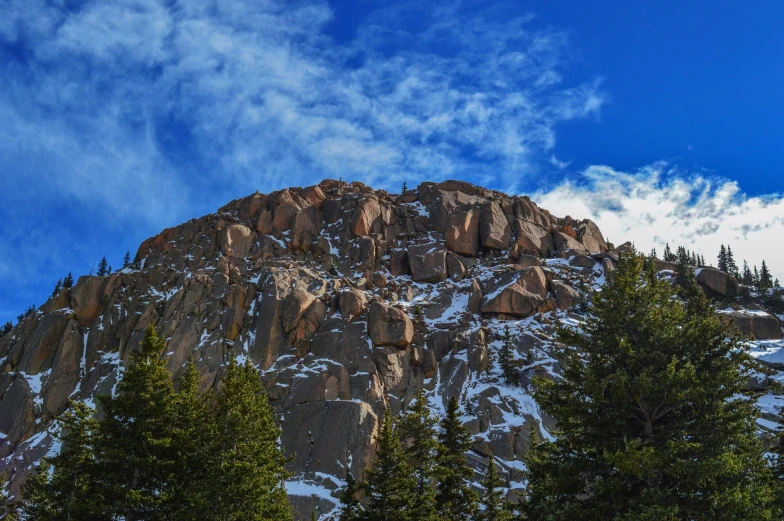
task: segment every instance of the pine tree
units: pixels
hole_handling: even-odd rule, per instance
[[[123,267],[126,267],[130,265],[131,264],[131,260],[130,253],[127,251],[123,258]]]
[[[105,256],[104,256],[99,263],[97,274],[97,276],[104,276],[108,275],[108,263]]]
[[[48,521],[62,521],[73,520],[96,521],[111,520],[111,515],[106,512],[98,489],[95,454],[95,436],[99,425],[94,418],[95,411],[83,403],[74,401],[69,409],[60,418],[61,431],[59,435],[61,449],[58,455],[44,459],[38,471],[23,487],[23,495],[26,501],[23,507],[25,519]]]
[[[457,398],[454,394],[450,399],[445,416],[440,423],[441,430],[438,437],[437,465],[439,482],[436,487],[436,505],[441,518],[448,521],[456,521],[470,519],[476,509],[477,495],[475,491],[470,488],[469,481],[473,475],[473,471],[467,462],[466,453],[470,448],[472,442],[470,434],[461,423]]]
[[[773,283],[772,276],[766,264],[765,260],[763,260],[759,274],[759,291],[764,295],[767,291],[773,287]]]
[[[504,495],[503,487],[504,483],[497,473],[495,459],[492,453],[491,453],[488,465],[488,470],[482,482],[483,491],[480,500],[481,509],[474,518],[478,521],[511,521],[511,516]]]
[[[437,446],[436,435],[436,419],[431,416],[424,394],[420,392],[405,416],[399,421],[398,428],[399,435],[409,465],[412,470],[415,481],[415,487],[411,501],[412,508],[417,514],[417,520],[438,520],[435,504],[435,492],[433,486],[435,475],[435,458]]]
[[[408,189],[407,186],[406,182],[404,181],[401,188],[401,193],[402,195],[406,193]]]
[[[502,370],[504,381],[508,384],[517,386],[518,380],[517,368],[513,356],[513,348],[512,341],[508,326],[505,326],[502,346],[499,353],[499,363]]]
[[[663,255],[663,260],[667,262],[675,262],[677,259],[675,255],[673,253],[668,243],[666,243]]]
[[[724,272],[728,272],[728,266],[727,251],[724,245],[722,243],[718,257],[718,269]]]
[[[72,288],[74,284],[74,280],[71,272],[69,272],[67,276],[63,279],[63,288],[67,289]]]
[[[727,272],[731,275],[736,278],[738,278],[738,268],[736,263],[730,245],[727,246],[726,255]]]
[[[57,296],[63,287],[63,283],[62,279],[58,279],[58,280],[53,290],[51,297],[53,298]]]
[[[0,337],[1,337],[11,332],[13,328],[13,323],[10,321],[8,321],[0,327]]]
[[[211,470],[205,482],[207,503],[212,512],[203,518],[217,521],[284,521],[293,519],[284,484],[289,474],[284,468],[286,461],[279,444],[280,430],[274,411],[270,405],[259,374],[255,367],[247,360],[241,367],[232,356],[222,382],[222,389],[216,398],[215,411],[209,426],[209,436],[212,441],[208,449],[207,469]]]
[[[360,519],[361,507],[359,500],[357,498],[360,488],[356,482],[350,470],[351,469],[347,469],[346,474],[346,485],[340,491],[339,498],[341,506],[338,511],[338,521],[357,521]]]
[[[554,521],[579,519],[732,521],[772,519],[770,477],[755,430],[756,410],[753,402],[741,396],[754,363],[740,342],[699,291],[684,304],[674,299],[672,287],[651,271],[642,273],[642,259],[635,254],[622,255],[615,277],[594,299],[593,310],[579,330],[559,328],[557,339],[564,346],[558,356],[563,362],[563,378],[555,381],[541,379],[535,396],[542,409],[557,421],[557,441],[538,444],[536,457],[529,461],[528,519]]]
[[[394,429],[394,424],[390,409],[387,407],[378,437],[374,466],[366,471],[367,479],[364,488],[368,503],[367,508],[361,518],[365,521],[407,521],[417,519],[417,513],[413,511],[412,504],[413,495],[416,488],[416,483],[401,444],[398,434]]]
[[[138,349],[131,352],[129,365],[118,385],[118,394],[114,396],[98,396],[105,415],[100,422],[100,436],[97,444],[100,465],[105,485],[103,492],[108,502],[107,509],[115,516],[124,516],[126,521],[153,521],[165,518],[176,468],[176,449],[173,444],[172,429],[174,393],[171,377],[161,356],[165,347],[165,340],[159,337],[152,323],[147,328]]]
[[[0,520],[7,521],[18,521],[19,507],[16,501],[10,500],[5,489],[4,491],[7,480],[7,476],[5,472],[0,475],[0,484],[2,484],[2,488],[0,488]]]
[[[206,448],[210,442],[208,438],[209,433],[205,426],[209,424],[208,397],[199,392],[199,374],[191,357],[177,381],[178,390],[173,400],[172,423],[172,438],[174,453],[173,457],[175,469],[167,504],[168,518],[177,521],[198,521],[206,517],[209,510],[204,491],[204,486],[210,486],[208,480],[209,472]]]

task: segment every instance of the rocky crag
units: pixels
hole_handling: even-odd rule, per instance
[[[2,468],[9,474],[14,492],[38,459],[56,449],[50,433],[70,399],[94,402],[95,395],[112,392],[146,326],[153,322],[168,342],[164,356],[172,373],[177,374],[191,355],[200,369],[203,390],[218,385],[229,356],[248,358],[260,369],[271,400],[281,415],[282,441],[293,475],[287,486],[296,511],[327,514],[337,502],[332,495],[349,468],[358,478],[372,462],[375,432],[386,407],[397,413],[422,390],[437,413],[453,395],[460,397],[465,423],[476,437],[468,459],[481,475],[491,451],[502,466],[511,501],[520,490],[524,456],[534,428],[540,438],[549,438],[553,420],[541,414],[531,394],[534,376],[557,378],[560,370],[551,339],[556,321],[578,324],[591,289],[598,289],[613,273],[620,247],[613,250],[593,221],[554,216],[525,197],[510,196],[461,182],[425,183],[400,195],[374,190],[362,184],[328,180],[314,186],[253,195],[232,202],[212,214],[166,230],[142,243],[131,265],[107,277],[82,276],[73,288],[62,290],[0,339],[0,423]],[[746,334],[770,341],[758,343],[759,356],[770,359],[771,371],[748,384],[763,391],[771,380],[779,378],[776,355],[782,333],[780,320],[762,309],[725,311]],[[719,297],[729,294],[737,283],[725,273],[706,267],[697,276],[709,294]],[[506,382],[496,361],[507,331],[520,367],[516,382]],[[771,419],[779,404],[772,394],[767,403]],[[664,277],[676,267],[657,261]]]

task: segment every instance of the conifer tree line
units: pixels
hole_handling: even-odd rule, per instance
[[[482,494],[477,493],[472,482],[474,472],[466,457],[472,443],[472,437],[461,421],[457,396],[451,396],[444,417],[439,421],[431,415],[425,397],[421,393],[404,416],[395,419],[387,408],[377,438],[377,450],[373,467],[366,470],[365,482],[358,483],[349,471],[346,477],[346,485],[340,492],[339,521],[470,521],[505,521],[513,519],[513,507],[506,502],[505,484],[498,474],[493,457],[481,483]]]
[[[97,420],[94,410],[82,402],[74,402],[60,419],[60,453],[43,460],[38,470],[29,477],[22,490],[23,501],[8,514],[24,521],[80,520],[85,521],[190,521],[289,520],[293,517],[284,486],[288,474],[283,467],[286,462],[278,442],[280,432],[275,413],[269,404],[258,371],[248,362],[241,366],[233,357],[225,370],[220,393],[199,393],[199,376],[192,359],[174,383],[161,356],[166,344],[150,324],[138,349],[131,353],[129,364],[118,384],[115,396],[98,396],[103,415]]]
[[[678,263],[694,267],[704,267],[708,266],[703,256],[689,250],[682,246],[678,246],[675,252],[672,251],[668,243],[666,243],[662,260],[669,262]],[[657,256],[655,248],[651,253],[651,258],[656,258]]]

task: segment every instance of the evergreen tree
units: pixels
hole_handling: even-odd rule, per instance
[[[663,260],[667,262],[675,262],[677,259],[675,255],[673,253],[668,243],[666,243],[663,255]]]
[[[7,521],[18,521],[19,508],[17,503],[9,498],[6,490],[0,489],[0,520]],[[0,476],[0,482],[5,489],[7,477],[6,473],[2,473]]]
[[[130,253],[127,251],[123,258],[123,267],[126,267],[130,265],[131,264],[131,260]]]
[[[368,502],[367,508],[361,519],[365,521],[412,521],[417,518],[417,514],[412,507],[413,494],[416,489],[416,482],[404,453],[398,434],[394,429],[391,411],[387,407],[378,437],[374,468],[366,470],[367,480],[364,487]]]
[[[407,190],[407,185],[405,181],[404,181],[401,188],[401,194],[405,194],[406,193],[408,189]]]
[[[504,483],[498,475],[493,454],[491,453],[488,465],[488,470],[482,482],[483,491],[480,500],[481,509],[474,518],[478,521],[511,521],[511,516],[504,495],[503,487]]]
[[[476,509],[477,493],[470,488],[469,481],[473,475],[473,471],[466,461],[466,452],[471,448],[471,436],[461,422],[457,398],[454,394],[450,399],[445,416],[440,423],[441,431],[438,437],[439,442],[437,455],[438,475],[439,481],[436,487],[436,504],[440,517],[447,521],[456,521],[470,519]]]
[[[727,272],[731,275],[736,278],[738,278],[738,268],[736,263],[730,245],[727,246],[726,255]]]
[[[760,292],[764,294],[773,287],[773,283],[772,276],[766,264],[765,260],[763,260],[759,274],[759,288]]]
[[[199,392],[199,374],[191,357],[182,374],[177,380],[178,390],[173,400],[172,423],[172,436],[173,458],[175,467],[167,507],[168,518],[178,521],[199,521],[208,515],[209,507],[206,501],[205,486],[211,486],[208,480],[209,472],[206,448],[210,442],[208,438],[209,433],[205,426],[209,424],[208,397]]]
[[[104,256],[99,263],[97,274],[97,276],[104,276],[108,275],[109,271],[108,270],[108,263],[105,256]]]
[[[67,273],[69,274],[63,279],[62,287],[67,289],[72,288],[74,284],[74,280],[71,272]]]
[[[622,255],[615,277],[594,299],[592,313],[578,330],[558,328],[564,371],[562,380],[541,380],[535,396],[542,409],[556,420],[559,429],[557,441],[538,444],[536,457],[530,460],[527,514],[530,520],[717,520],[772,520],[770,476],[755,431],[756,407],[741,395],[754,363],[738,339],[699,292],[683,304],[673,298],[672,287],[651,271],[642,273],[642,259],[634,253]]]
[[[341,505],[338,511],[338,521],[359,521],[361,512],[361,506],[357,496],[360,488],[356,482],[350,470],[351,469],[347,469],[346,476],[346,485],[340,490],[339,498]]]
[[[10,321],[8,321],[0,327],[0,337],[1,337],[9,333],[10,333],[13,328],[13,323]]]
[[[718,257],[718,269],[724,272],[728,272],[728,266],[727,251],[724,245],[722,243]]]
[[[217,521],[284,521],[293,519],[284,484],[289,474],[284,468],[286,460],[279,445],[280,430],[274,411],[270,405],[259,374],[255,367],[248,361],[241,367],[232,356],[222,382],[222,388],[217,397],[209,434],[212,442],[207,452],[209,474],[206,480],[206,502],[212,512],[202,518]]]
[[[503,343],[499,355],[499,363],[502,370],[504,381],[508,384],[517,385],[518,381],[517,369],[513,355],[513,346],[511,337],[508,326],[505,325]]]
[[[759,292],[760,286],[760,275],[756,266],[756,264],[753,269],[752,280],[752,286],[756,288]]]
[[[97,444],[108,511],[118,517],[123,515],[126,521],[153,521],[165,518],[164,513],[168,510],[172,483],[176,469],[176,449],[173,445],[172,429],[174,393],[171,377],[161,357],[165,347],[165,340],[159,337],[152,323],[147,328],[138,349],[131,352],[129,365],[119,383],[117,396],[98,396],[105,415],[100,423],[100,438]]]
[[[417,514],[417,520],[438,520],[435,505],[435,492],[433,486],[435,475],[435,456],[437,447],[436,434],[436,419],[431,416],[424,394],[421,391],[404,417],[399,421],[398,428],[399,435],[409,465],[412,470],[416,484],[411,501],[412,508]]]
[[[741,281],[743,285],[748,286],[753,286],[753,276],[751,271],[746,260],[743,260],[743,271],[741,277]]]
[[[58,279],[58,280],[53,290],[51,297],[53,298],[57,296],[63,287],[63,284],[62,279]]]
[[[95,411],[83,403],[75,401],[60,419],[61,430],[59,438],[61,448],[58,455],[44,459],[35,475],[29,479],[23,488],[24,505],[23,510],[26,519],[41,521],[67,521],[71,520],[90,521],[109,521],[111,517],[102,503],[96,480],[95,437],[98,425],[94,417]]]

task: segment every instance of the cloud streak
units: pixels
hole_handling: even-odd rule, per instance
[[[776,277],[784,281],[784,243],[776,239],[784,237],[784,198],[780,193],[753,197],[743,193],[735,181],[719,178],[708,172],[689,172],[664,163],[656,163],[631,172],[621,172],[606,166],[590,166],[578,176],[546,191],[541,191],[533,196],[541,205],[559,215],[571,214],[576,217],[593,219],[615,244],[631,240],[644,253],[656,248],[660,255],[665,244],[685,246],[705,256],[706,261],[714,265],[721,244],[730,244],[739,264],[745,259],[752,265],[760,266],[764,258]]]

